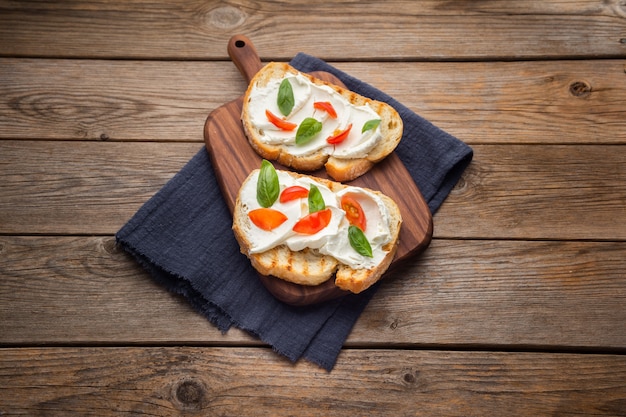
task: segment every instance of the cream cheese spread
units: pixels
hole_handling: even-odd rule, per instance
[[[365,122],[381,118],[369,105],[356,106],[352,104],[345,98],[330,87],[313,83],[307,78],[301,74],[288,74],[283,78],[271,80],[267,85],[260,87],[253,85],[249,95],[248,110],[252,124],[259,130],[261,142],[272,145],[283,145],[287,147],[289,153],[295,156],[304,156],[321,150],[325,154],[345,159],[365,158],[382,138],[380,126],[361,133]],[[267,120],[266,110],[282,117],[277,102],[278,90],[283,79],[287,79],[291,84],[294,97],[294,105],[290,114],[285,117],[286,121],[299,125],[305,118],[312,117],[322,123],[322,130],[311,141],[304,144],[296,144],[296,130],[290,131],[282,130]],[[326,139],[347,128],[351,122],[352,127],[347,138],[339,144],[334,145],[327,143]],[[330,102],[337,113],[337,118],[330,117],[326,112],[314,108],[314,102]]]
[[[247,225],[245,232],[250,243],[250,254],[261,253],[283,244],[293,251],[299,251],[309,247],[323,254],[331,256],[354,269],[373,268],[381,262],[387,253],[382,247],[392,239],[389,227],[390,215],[383,201],[378,195],[361,188],[348,186],[336,193],[309,177],[296,178],[283,171],[277,171],[281,191],[290,186],[299,185],[309,190],[313,183],[320,191],[326,207],[332,211],[330,223],[320,231],[312,235],[308,235],[295,232],[291,229],[297,222],[309,213],[307,197],[282,203],[278,200],[270,207],[281,212],[287,216],[287,220],[275,229],[268,231],[255,226],[246,216]],[[341,207],[341,197],[349,193],[362,207],[367,223],[364,233],[372,249],[373,258],[360,255],[350,244],[348,233],[349,222],[344,211]],[[246,213],[261,207],[256,198],[259,170],[256,170],[243,185],[239,195],[240,201]]]

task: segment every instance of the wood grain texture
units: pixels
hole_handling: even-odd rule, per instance
[[[562,416],[570,415],[623,416],[626,404],[626,357],[610,355],[544,354],[520,353],[365,350],[344,350],[331,375],[303,362],[293,365],[277,359],[269,349],[197,348],[173,347],[169,348],[106,348],[4,349],[0,351],[0,383],[3,395],[0,411],[12,414],[37,412],[47,416],[151,415],[156,416],[186,415],[293,416],[296,409],[298,416],[366,415],[371,416],[455,415],[472,416],[499,415],[531,416],[544,415]]]
[[[626,153],[623,145],[503,145],[475,145],[473,162],[434,218],[434,237],[486,238],[577,239],[626,240]],[[115,234],[141,205],[164,185],[203,145],[199,143],[158,143],[19,141],[0,140],[0,233],[11,234]]]
[[[626,350],[626,334],[622,331],[626,318],[626,282],[623,278],[626,256],[626,242],[550,242],[446,240],[435,239],[425,252],[388,276],[356,324],[347,341],[347,346],[424,348],[429,347],[480,347],[486,349]],[[2,236],[0,240],[0,345],[69,344],[89,345],[154,344],[261,345],[259,341],[236,329],[222,334],[178,297],[155,284],[130,256],[115,247],[114,237],[24,237]]]
[[[201,143],[158,144],[152,143],[122,143],[22,141],[0,141],[0,231],[11,233],[62,233],[113,234],[122,227],[139,208],[185,165],[190,158],[204,148]],[[62,223],[69,227],[58,228]]]
[[[0,238],[0,274],[3,283],[0,298],[0,344],[27,344],[43,342],[47,344],[90,343],[116,344],[121,343],[190,343],[205,342],[228,344],[234,341],[239,345],[259,342],[235,328],[224,335],[207,320],[195,312],[183,298],[172,294],[152,281],[148,274],[125,252],[116,246],[114,237],[4,237]]]
[[[626,60],[591,60],[586,61],[474,62],[378,62],[374,65],[365,62],[331,62],[340,69],[384,91],[420,115],[467,143],[626,144],[626,112],[622,105],[626,98]],[[0,139],[36,139],[138,141],[202,141],[203,126],[209,113],[243,94],[248,85],[232,62],[138,61],[0,59]]]
[[[225,4],[201,1],[161,1],[154,2],[94,1],[33,4],[3,1],[0,7],[0,54],[11,56],[76,57],[109,58],[226,59],[225,45],[232,34],[243,33],[253,38],[264,58],[287,59],[300,51],[313,53],[326,59],[344,60],[349,49],[349,59],[372,60],[520,59],[554,57],[617,57],[626,54],[623,29],[626,6],[618,0],[599,1],[505,2],[420,1],[366,2],[340,1],[317,3],[312,7],[309,1],[274,1],[266,2],[236,1]],[[277,42],[277,34],[289,38],[289,42]],[[320,41],[319,30],[333,42]]]
[[[350,343],[366,344],[376,333],[377,343],[411,346],[417,343],[426,346],[442,343],[467,347],[512,346],[519,348],[550,349],[567,346],[574,348],[607,346],[626,353],[626,336],[623,325],[626,321],[626,282],[623,277],[626,242],[590,242],[481,240],[477,241],[435,239],[429,249],[388,280],[365,311],[350,337]]]
[[[0,59],[0,93],[0,136],[12,138],[84,140],[117,140],[202,141],[202,126],[209,111],[241,94],[244,84],[231,63],[163,62],[142,62],[75,60]]]
[[[557,145],[538,146],[514,145],[499,146],[498,145],[474,146],[475,152],[473,161],[454,191],[438,213],[442,220],[436,223],[436,235],[443,237],[534,238],[626,240],[626,149],[623,145],[615,146],[576,145],[569,146]],[[462,213],[472,213],[471,220],[463,219]]]
[[[626,5],[623,0],[475,1],[233,1],[223,2],[199,0],[23,2],[0,0],[0,383],[0,415],[59,416],[153,415],[468,416],[626,416],[626,279],[625,170],[626,122]],[[382,90],[474,148],[476,158],[434,219],[434,240],[426,251],[386,278],[353,329],[331,374],[305,361],[292,365],[254,338],[235,328],[223,335],[182,300],[153,283],[146,272],[113,245],[113,234],[203,146],[202,130],[208,113],[242,95],[247,85],[227,55],[226,43],[235,32],[252,37],[264,60],[288,60],[301,51],[318,56]]]

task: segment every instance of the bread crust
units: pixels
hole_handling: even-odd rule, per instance
[[[342,182],[350,181],[369,171],[375,164],[383,159],[395,149],[401,139],[403,131],[403,122],[396,110],[386,103],[370,99],[342,87],[324,81],[299,71],[285,63],[271,62],[262,68],[252,79],[245,93],[241,118],[244,132],[252,148],[263,158],[276,161],[281,164],[299,171],[314,171],[324,167],[330,177],[337,181]],[[302,74],[314,84],[328,86],[345,98],[353,105],[360,106],[367,104],[380,116],[381,120],[380,126],[382,138],[365,158],[341,158],[329,155],[321,150],[305,155],[296,156],[289,153],[288,147],[284,145],[276,145],[264,143],[261,139],[261,133],[251,120],[251,116],[249,110],[250,96],[254,86],[263,87],[277,77],[282,78],[288,74]]]
[[[359,293],[370,287],[379,280],[389,267],[393,260],[399,244],[399,234],[402,221],[400,212],[398,207],[392,199],[383,194],[379,194],[390,212],[390,233],[394,238],[383,248],[388,251],[386,255],[376,268],[370,269],[353,269],[346,265],[340,264],[337,270],[335,280],[335,285],[340,288],[355,293]]]
[[[316,250],[308,248],[297,252],[292,251],[285,245],[281,245],[261,253],[249,253],[252,243],[248,240],[246,229],[250,227],[247,210],[238,194],[235,204],[232,227],[235,237],[239,244],[241,252],[249,258],[253,267],[262,275],[273,276],[299,285],[314,286],[321,284],[334,277],[336,286],[344,290],[356,293],[364,291],[380,279],[393,260],[399,243],[399,236],[402,220],[399,208],[392,199],[379,191],[361,188],[379,196],[389,211],[389,228],[391,236],[390,242],[383,248],[387,252],[381,263],[370,269],[354,269],[347,265],[341,263],[331,256],[320,253]],[[341,183],[297,173],[287,172],[294,177],[308,177],[325,186],[335,193],[347,187]],[[253,178],[256,171],[253,171],[241,186]]]

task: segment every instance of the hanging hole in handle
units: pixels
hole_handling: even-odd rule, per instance
[[[235,43],[235,46],[238,48],[242,48],[246,45],[245,41],[241,40],[237,40]]]

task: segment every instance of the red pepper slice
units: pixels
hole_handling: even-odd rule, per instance
[[[265,111],[267,117],[269,121],[281,130],[290,131],[294,130],[297,126],[297,124],[289,122],[275,115],[271,112],[268,110]]]
[[[296,186],[291,186],[286,188],[281,192],[279,200],[281,203],[285,203],[294,200],[307,197],[309,192],[306,188],[300,186],[294,185]]]
[[[338,144],[342,142],[347,138],[352,127],[352,123],[350,124],[349,124],[345,130],[339,132],[334,135],[327,138],[326,141],[330,144]]]
[[[332,215],[330,208],[326,208],[326,209],[311,213],[299,220],[293,227],[293,231],[303,234],[312,235],[320,231],[326,227],[330,222]]]
[[[315,109],[324,111],[329,114],[331,118],[335,119],[337,118],[337,114],[334,108],[330,102],[314,102],[313,105]]]
[[[258,227],[264,230],[269,231],[273,230],[279,226],[287,220],[287,216],[281,212],[277,210],[269,208],[260,208],[249,211],[248,215],[251,221]]]
[[[353,197],[346,193],[341,199],[341,205],[342,209],[346,212],[346,217],[351,225],[357,226],[364,232],[366,228],[366,219],[365,214],[359,202]]]

